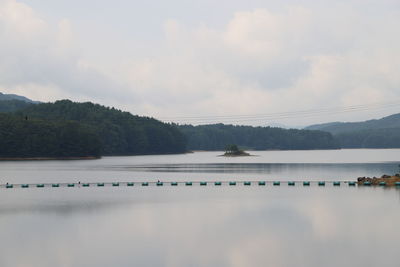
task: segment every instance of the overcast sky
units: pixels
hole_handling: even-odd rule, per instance
[[[341,120],[352,121],[376,118],[400,112],[400,0],[306,0],[302,1],[236,0],[149,0],[145,1],[123,0],[0,0],[0,92],[20,94],[35,100],[50,101],[67,98],[76,101],[91,101],[159,119],[194,123],[221,122],[257,125],[280,123],[294,126]]]

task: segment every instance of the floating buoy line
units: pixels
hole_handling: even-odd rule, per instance
[[[8,189],[17,188],[57,188],[64,187],[62,188],[96,187],[106,187],[104,186],[113,187],[143,187],[154,186],[158,187],[169,186],[173,187],[180,186],[184,186],[188,187],[193,186],[212,186],[216,187],[223,186],[227,186],[231,187],[238,186],[268,186],[277,187],[286,185],[291,187],[298,186],[308,187],[313,185],[314,186],[323,187],[327,185],[336,187],[345,186],[355,187],[356,186],[374,186],[369,182],[358,183],[355,181],[173,181],[163,182],[159,181],[155,182],[144,181],[140,182],[107,182],[109,183],[101,182],[55,183],[19,184],[0,184],[0,188]],[[383,187],[388,186],[385,182],[381,182],[376,186]],[[396,182],[395,186],[400,188],[400,182]]]

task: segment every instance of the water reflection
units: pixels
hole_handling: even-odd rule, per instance
[[[166,188],[131,189],[130,191],[108,187],[102,193],[94,190],[68,192],[63,190],[57,194],[36,191],[27,198],[21,200],[22,195],[7,196],[17,206],[25,203],[30,199],[34,212],[0,213],[0,226],[8,231],[0,231],[0,239],[8,241],[0,243],[1,256],[0,266],[133,266],[338,266],[398,266],[396,252],[400,233],[397,229],[400,222],[398,190],[384,190],[380,188],[320,188],[316,187],[246,188]],[[57,208],[67,208],[67,212],[54,212]]]
[[[392,163],[338,163],[334,164],[324,163],[227,163],[211,164],[207,163],[203,164],[158,164],[136,165],[117,165],[104,167],[104,170],[110,169],[122,171],[141,172],[182,173],[214,173],[216,174],[225,173],[238,174],[236,173],[257,174],[274,174],[295,172],[296,173],[302,172],[321,171],[322,170],[330,173],[339,171],[344,172],[352,172],[360,170],[364,170],[368,172],[393,172],[398,171],[398,165],[397,161]]]
[[[220,267],[269,266],[398,266],[397,256],[400,219],[400,190],[377,187],[319,186],[277,186],[260,186],[155,187],[120,187],[0,189],[0,267],[31,266],[51,267],[56,266],[80,267],[93,266],[105,267],[114,266],[216,266]],[[238,179],[293,180],[303,179],[316,180],[324,179],[347,180],[366,175],[371,176],[397,172],[400,150],[359,150],[355,151],[293,151],[260,152],[260,156],[240,159],[227,159],[216,156],[219,152],[179,155],[105,158],[97,161],[0,162],[1,175],[0,182],[20,183],[125,181],[156,180],[174,181],[191,180],[219,180],[226,181]]]
[[[258,151],[260,157],[229,158],[217,157],[220,152],[205,152],[181,155],[122,157],[109,157],[98,160],[86,161],[0,162],[1,174],[0,183],[32,183],[73,182],[84,181],[88,182],[135,181],[146,180],[155,181],[159,179],[168,181],[199,180],[213,180],[217,179],[226,181],[234,179],[243,180],[251,179],[278,180],[353,180],[360,176],[379,176],[386,173],[393,174],[399,171],[398,167],[400,155],[400,149],[390,150],[348,150],[326,151]]]

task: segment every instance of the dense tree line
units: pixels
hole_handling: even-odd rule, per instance
[[[184,125],[178,127],[186,136],[188,140],[188,149],[195,150],[224,150],[227,144],[236,144],[244,148],[259,150],[285,150],[324,149],[337,149],[339,146],[330,133],[319,131],[288,129],[265,127],[239,126],[219,124],[205,125],[198,126]]]
[[[357,131],[340,133],[335,135],[335,139],[336,138],[340,144],[342,148],[400,148],[400,128],[388,128],[384,129],[379,129],[361,130]]]
[[[382,119],[350,124],[344,123],[332,123],[310,127],[310,129],[323,129],[332,133],[319,130],[303,130],[266,127],[239,126],[219,124],[198,126],[167,124],[148,117],[136,116],[126,112],[92,103],[77,103],[67,100],[58,101],[54,103],[46,103],[34,104],[18,100],[0,101],[0,112],[9,112],[0,114],[0,157],[67,157],[115,155],[161,154],[186,152],[186,148],[192,150],[224,150],[228,144],[236,144],[245,149],[266,150],[289,150],[355,148],[400,148],[400,113]]]
[[[123,155],[154,154],[181,153],[186,151],[186,139],[175,125],[163,123],[152,118],[135,116],[127,112],[123,112],[114,108],[110,108],[88,102],[84,103],[77,103],[67,100],[64,100],[53,103],[47,103],[32,105],[24,109],[17,112],[18,115],[30,118],[38,118],[49,121],[72,121],[90,128],[95,132],[99,139],[102,146],[102,155]]]
[[[100,156],[101,150],[101,144],[99,139],[92,128],[86,126],[73,121],[47,121],[39,119],[27,119],[26,117],[2,113],[0,113],[0,157],[7,158],[42,157],[84,157],[89,156],[96,157]]]

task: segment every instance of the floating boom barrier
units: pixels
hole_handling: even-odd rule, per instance
[[[6,189],[25,188],[69,188],[92,187],[146,187],[151,186],[162,187],[169,186],[176,187],[178,186],[189,187],[198,185],[202,187],[209,186],[219,187],[224,186],[232,187],[239,186],[243,186],[247,187],[252,186],[265,186],[278,187],[282,186],[299,187],[299,186],[304,187],[316,186],[320,187],[331,186],[335,187],[346,186],[352,187],[359,186],[368,187],[375,186],[384,187],[388,186],[385,182],[381,182],[377,185],[373,185],[369,182],[358,183],[355,181],[271,181],[260,180],[256,181],[173,181],[163,182],[159,181],[155,182],[150,181],[132,182],[101,182],[55,183],[15,184],[0,184],[0,188]],[[396,182],[395,187],[400,189],[400,182]]]

